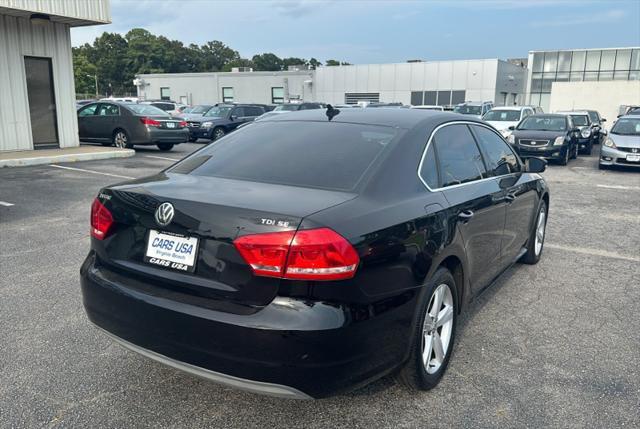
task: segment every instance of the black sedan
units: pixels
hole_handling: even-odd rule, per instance
[[[316,110],[277,116],[251,124],[194,153],[158,175],[101,189],[91,208],[91,249],[81,268],[82,297],[89,319],[120,344],[155,360],[214,381],[260,393],[291,398],[316,398],[344,392],[399,369],[400,379],[418,390],[432,389],[442,378],[452,354],[458,316],[463,307],[517,261],[536,264],[543,249],[549,197],[546,183],[538,173],[545,169],[545,161],[534,157],[523,163],[496,131],[478,120],[448,113],[383,108],[377,109]]]
[[[567,165],[570,159],[578,158],[579,148],[580,129],[574,126],[570,115],[562,114],[535,114],[524,119],[516,126],[508,127],[512,132],[508,140],[521,157],[540,157],[557,161],[562,165]]]
[[[146,104],[129,104],[113,102],[98,102],[87,105],[78,110],[78,124],[80,140],[101,143],[106,146],[112,145],[121,148],[131,148],[135,145],[156,145],[160,150],[167,151],[172,149],[174,145],[188,141],[189,133],[186,122],[180,119],[174,119],[168,114],[159,108]]]

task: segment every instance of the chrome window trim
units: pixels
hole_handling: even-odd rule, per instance
[[[418,166],[417,174],[419,179],[422,183],[429,191],[434,192],[442,191],[448,189],[452,189],[463,186],[473,184],[499,179],[500,178],[522,173],[522,171],[518,173],[510,173],[498,176],[493,176],[485,178],[449,186],[436,188],[432,189],[422,177],[421,172],[427,152],[435,134],[439,130],[447,126],[460,124],[469,125],[477,125],[488,129],[500,137],[500,138],[514,154],[522,170],[523,164],[517,155],[500,134],[496,132],[493,128],[486,124],[470,121],[451,121],[453,122],[448,122],[438,125],[431,133],[423,151],[420,162]],[[482,152],[479,147],[478,149],[482,157]],[[475,136],[472,134],[474,141],[475,143]],[[439,165],[437,158],[435,163]]]

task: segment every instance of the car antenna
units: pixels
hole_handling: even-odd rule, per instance
[[[330,122],[333,118],[334,117],[340,113],[340,111],[339,109],[335,109],[331,104],[327,104],[327,107],[326,114]]]

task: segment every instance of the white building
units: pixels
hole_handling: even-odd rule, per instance
[[[616,118],[620,105],[640,105],[640,47],[629,47],[627,48],[585,49],[542,51],[533,51],[529,53],[528,63],[529,65],[526,94],[527,103],[541,106],[545,111],[552,112],[560,110],[583,109],[597,110],[610,121]]]
[[[74,79],[70,35],[70,27],[110,23],[110,9],[108,0],[76,1],[70,0],[0,0],[0,151],[21,150],[79,146],[75,99]]]
[[[493,101],[498,105],[521,104],[525,86],[526,69],[500,59],[421,62],[320,67],[316,70],[269,72],[190,73],[178,74],[153,74],[137,75],[138,97],[149,99],[165,98],[190,104],[225,102],[279,103],[291,99],[326,102],[336,104],[354,104],[361,101],[400,102],[404,104],[428,104],[451,105],[466,101]]]

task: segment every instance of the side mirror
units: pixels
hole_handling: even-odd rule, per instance
[[[601,121],[602,122],[606,122],[607,121],[606,118],[601,118],[600,122]]]
[[[235,115],[230,115],[229,117],[230,121],[235,121],[236,117]]]
[[[580,128],[576,128],[578,127],[574,128],[570,131],[573,133],[579,134],[581,132]]]
[[[530,157],[525,160],[525,168],[527,172],[536,173],[540,173],[545,171],[547,163],[547,161],[541,158],[534,157]]]
[[[513,126],[509,126],[508,129],[508,130],[513,131],[515,130],[515,126],[511,125]]]

